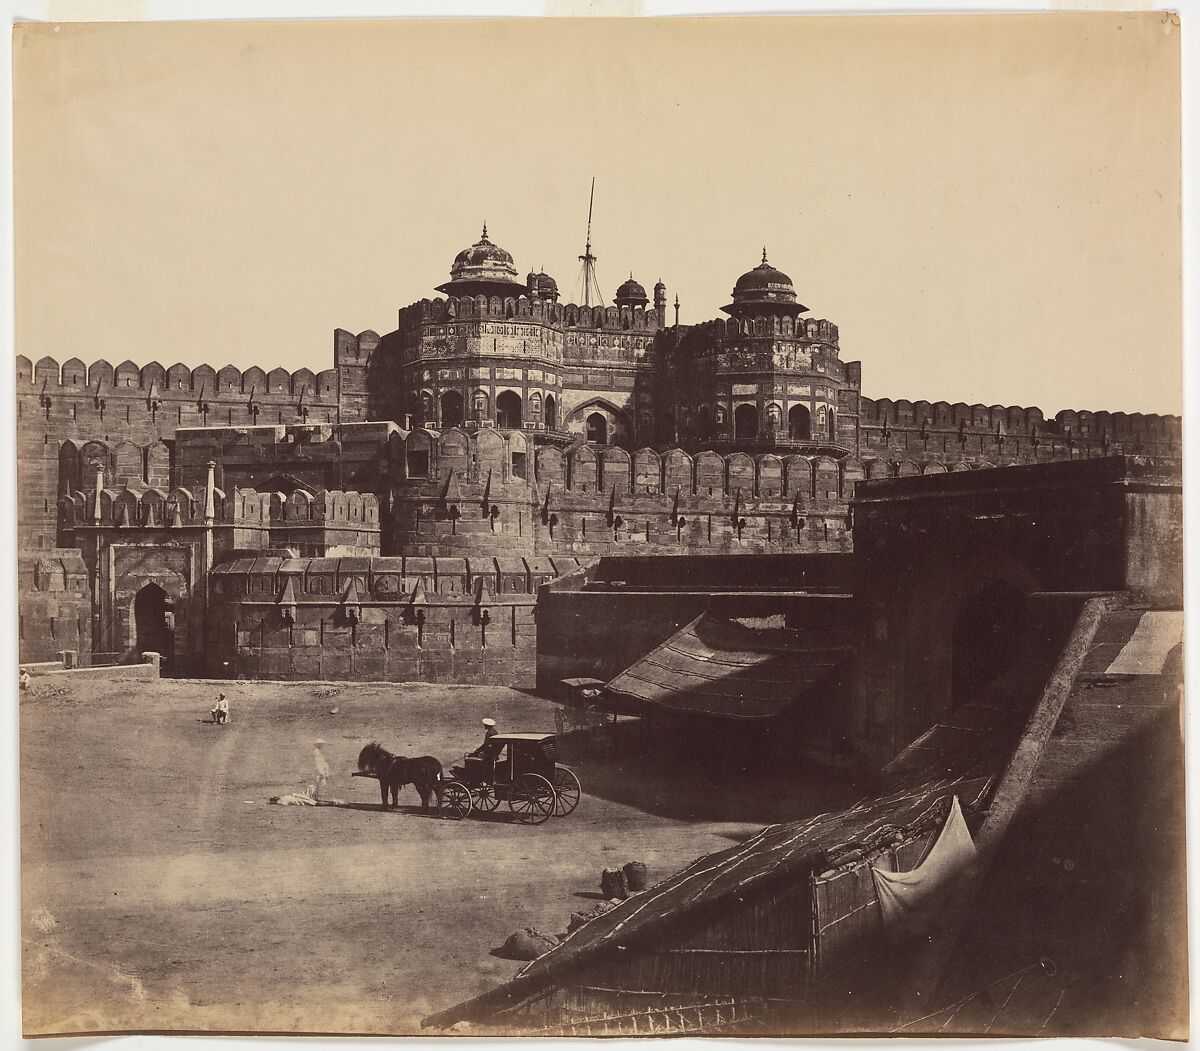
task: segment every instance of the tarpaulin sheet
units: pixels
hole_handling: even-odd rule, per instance
[[[976,851],[960,809],[959,800],[955,795],[944,826],[924,860],[916,868],[906,872],[888,872],[872,866],[872,874],[885,930],[895,939],[921,935],[936,927],[939,915],[947,908],[975,861]]]

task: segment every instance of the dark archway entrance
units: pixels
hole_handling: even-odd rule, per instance
[[[593,413],[588,416],[586,421],[587,431],[587,441],[598,444],[607,444],[608,423],[606,418],[601,413]]]
[[[952,704],[956,706],[979,699],[979,691],[1013,666],[1022,648],[1022,634],[1026,619],[1026,595],[1005,581],[994,580],[975,595],[963,606],[954,625],[952,647]]]
[[[758,436],[758,411],[756,406],[751,404],[741,404],[735,409],[734,418],[735,440],[755,440]]]
[[[148,583],[138,592],[134,601],[134,642],[133,649],[136,660],[142,653],[153,652],[161,654],[164,670],[168,668],[174,653],[174,617],[173,604],[163,589],[156,584]]]
[[[441,415],[440,426],[444,428],[459,427],[464,423],[464,400],[462,394],[457,391],[446,391],[440,397],[440,411]]]
[[[522,424],[522,402],[520,396],[511,391],[505,391],[496,397],[496,425],[502,428],[520,428]]]
[[[802,405],[794,405],[788,412],[788,428],[789,438],[793,440],[808,440],[811,436],[811,416],[808,408]]]
[[[556,403],[553,395],[547,395],[545,399],[544,418],[544,423],[547,430],[553,430],[557,429],[557,418]]]

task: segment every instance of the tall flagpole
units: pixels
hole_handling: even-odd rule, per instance
[[[591,306],[594,291],[596,305],[600,305],[603,301],[595,271],[596,258],[591,251],[590,233],[592,221],[595,180],[593,176],[591,184],[585,253],[578,257],[582,264],[582,305]]]

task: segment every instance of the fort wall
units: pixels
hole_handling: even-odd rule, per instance
[[[917,463],[957,461],[986,465],[1044,462],[1123,454],[1178,459],[1182,445],[1182,419],[1176,416],[1084,410],[1062,410],[1049,420],[1038,407],[1029,407],[863,398],[859,399],[859,454],[897,462],[913,461]]]
[[[270,679],[344,679],[533,685],[536,660],[536,594],[542,584],[579,566],[574,559],[470,558],[247,558],[224,563],[213,571],[208,644],[211,674]]]
[[[145,364],[124,361],[115,366],[101,358],[88,365],[75,356],[62,363],[49,355],[34,362],[20,354],[16,360],[18,490],[22,495],[18,509],[18,545],[24,549],[47,550],[55,546],[55,506],[59,495],[76,484],[74,478],[61,479],[59,454],[64,442],[73,442],[77,451],[90,442],[104,442],[111,452],[110,482],[139,479],[149,485],[171,485],[171,447],[179,428],[338,422],[338,371],[322,371],[224,367]]]
[[[243,666],[243,675],[460,679],[459,681],[531,681],[536,641],[534,584],[495,594],[488,623],[472,590],[493,571],[474,567],[517,558],[527,575],[603,556],[846,554],[855,548],[852,503],[859,482],[966,472],[1011,463],[1089,459],[1121,451],[1164,460],[1178,460],[1182,427],[1178,417],[1064,410],[1048,420],[1039,409],[859,398],[855,388],[839,390],[835,442],[850,455],[713,449],[702,438],[680,448],[672,441],[623,448],[486,424],[439,429],[369,419],[369,403],[379,401],[385,336],[336,330],[333,369],[317,372],[17,358],[19,587],[22,659],[52,659],[62,650],[131,651],[136,647],[133,599],[149,581],[167,594],[180,646],[174,668],[204,666],[214,675]],[[602,411],[610,432],[629,447],[646,435],[663,436],[649,386],[655,365],[638,359],[647,338],[661,332],[652,308],[588,308],[545,301],[425,300],[401,312],[402,323],[425,324],[450,317],[536,317],[598,338],[567,355],[557,390],[559,427],[580,427],[589,411]],[[260,607],[257,596],[214,601],[206,593],[210,573],[224,572],[237,553],[273,549],[303,558],[424,559],[466,566],[462,591],[447,568],[427,593],[426,629],[371,598],[353,623],[342,623],[345,602],[311,597],[299,603],[284,647],[274,608]],[[836,345],[837,328],[826,320],[770,321],[783,334]],[[710,323],[713,338],[766,334],[767,320]],[[1162,587],[1160,566],[1126,559],[1146,591]],[[1174,542],[1159,502],[1138,511],[1149,529]],[[212,523],[203,515],[208,463],[216,464]],[[860,364],[839,366],[856,389]],[[508,648],[496,643],[497,624],[507,626]]]
[[[72,650],[84,655],[92,650],[91,618],[91,599],[88,570],[79,552],[72,549],[40,552],[21,552],[18,556],[17,573],[22,584],[19,615],[19,650],[22,661],[48,661],[57,659],[62,652]]]

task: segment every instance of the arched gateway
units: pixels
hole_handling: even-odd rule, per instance
[[[158,584],[148,583],[137,592],[134,601],[134,652],[139,658],[142,653],[153,652],[161,654],[164,670],[168,668],[174,653],[174,615],[173,604],[163,589]]]

